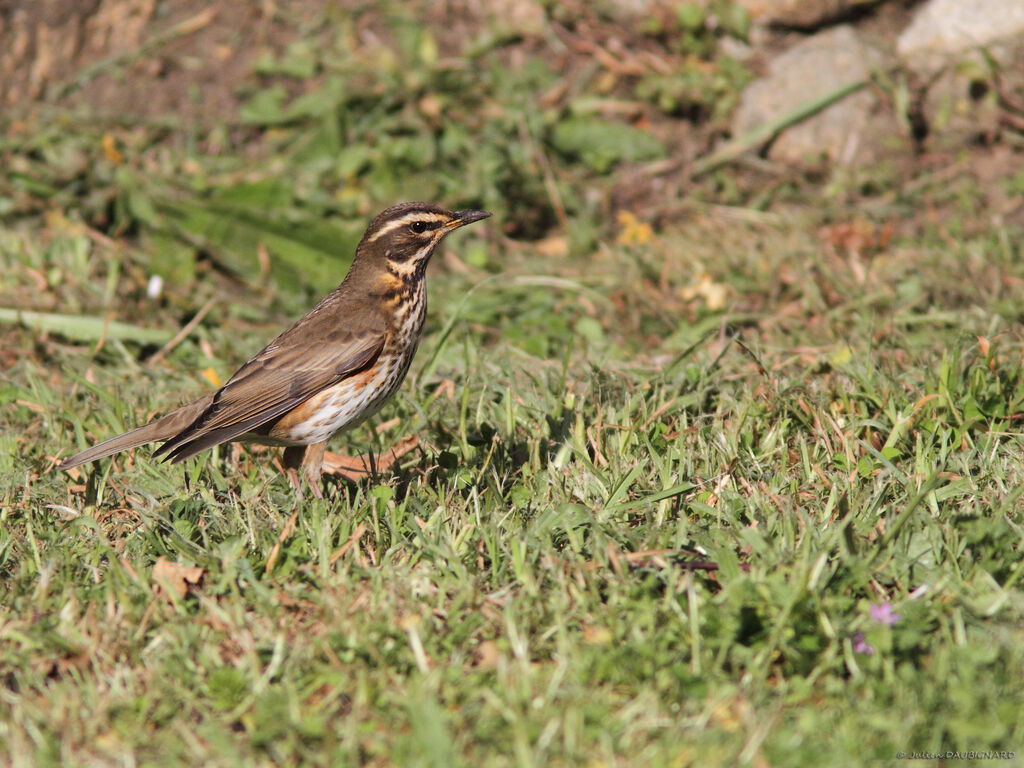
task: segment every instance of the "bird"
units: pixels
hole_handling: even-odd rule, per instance
[[[310,311],[238,369],[219,389],[133,430],[98,443],[60,462],[58,470],[68,470],[147,443],[163,441],[153,455],[175,464],[219,444],[234,441],[284,446],[283,462],[297,493],[301,493],[297,471],[300,467],[314,496],[322,499],[321,480],[326,442],[338,432],[354,427],[374,415],[396,392],[406,375],[419,343],[427,311],[425,273],[429,260],[443,238],[456,229],[491,216],[484,210],[449,210],[435,203],[407,202],[389,207],[372,220],[357,246],[353,262],[343,281]]]

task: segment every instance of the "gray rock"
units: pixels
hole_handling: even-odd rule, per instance
[[[1000,129],[1000,107],[993,84],[997,72],[1005,92],[1020,92],[1024,85],[1024,0],[930,0],[916,12],[912,21],[897,40],[897,52],[908,69],[916,74],[926,85],[921,104],[931,146],[953,147],[977,138],[992,138]]]
[[[884,64],[884,54],[865,43],[851,26],[843,25],[807,38],[772,61],[767,75],[748,86],[733,120],[733,136],[737,137],[785,114],[813,99],[824,96],[847,84],[869,78],[873,69]],[[857,165],[874,161],[885,153],[892,138],[902,147],[906,141],[895,118],[883,107],[870,87],[849,96],[815,115],[783,131],[772,144],[769,153],[771,159],[790,164],[817,164],[824,158],[832,162]]]
[[[763,23],[802,29],[814,28],[831,21],[848,17],[853,12],[863,7],[877,4],[881,0],[738,0],[738,4],[746,10],[752,20]]]
[[[985,49],[998,60],[1005,53],[1024,44],[1024,0],[930,0],[918,10],[913,20],[897,41],[897,53],[916,73],[928,76],[963,58],[964,54],[977,55],[978,49]]]

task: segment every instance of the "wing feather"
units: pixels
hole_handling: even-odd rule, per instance
[[[160,447],[153,455],[163,455],[175,463],[213,446],[249,432],[286,413],[314,395],[373,364],[383,348],[387,333],[381,328],[364,327],[344,334],[335,332],[336,341],[325,343],[312,333],[306,343],[286,332],[236,372],[214,396],[211,404],[192,424]]]

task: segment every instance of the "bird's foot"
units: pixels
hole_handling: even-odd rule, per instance
[[[303,475],[314,497],[318,499],[324,499],[321,483],[323,459],[326,443],[322,442],[308,446],[290,446],[284,449],[283,463],[287,477],[300,500],[303,495],[298,469],[304,467]]]

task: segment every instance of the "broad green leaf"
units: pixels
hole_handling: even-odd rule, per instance
[[[318,62],[310,44],[305,41],[298,41],[289,45],[284,54],[278,58],[270,54],[265,54],[255,62],[254,69],[257,73],[267,75],[281,75],[303,80],[313,77],[316,73]]]
[[[187,240],[209,248],[222,263],[237,274],[247,276],[259,274],[258,248],[262,242],[270,254],[272,274],[285,288],[310,287],[322,291],[334,286],[342,279],[350,263],[361,232],[361,225],[346,230],[335,224],[310,219],[298,222],[289,222],[271,217],[265,207],[232,206],[220,201],[187,200],[183,201],[162,201],[160,205],[174,231]]]
[[[556,125],[551,136],[551,141],[556,150],[565,155],[578,158],[597,172],[606,172],[615,164],[625,161],[646,161],[664,157],[667,151],[658,140],[649,133],[622,123],[590,118],[571,118]]]
[[[211,199],[222,202],[242,206],[252,206],[282,209],[291,206],[293,199],[293,188],[289,180],[282,178],[266,178],[253,182],[240,183],[230,187],[219,189],[211,195]]]
[[[276,85],[270,88],[258,91],[239,109],[239,116],[241,123],[252,125],[271,125],[285,123],[289,121],[283,106],[287,93],[283,85]]]

